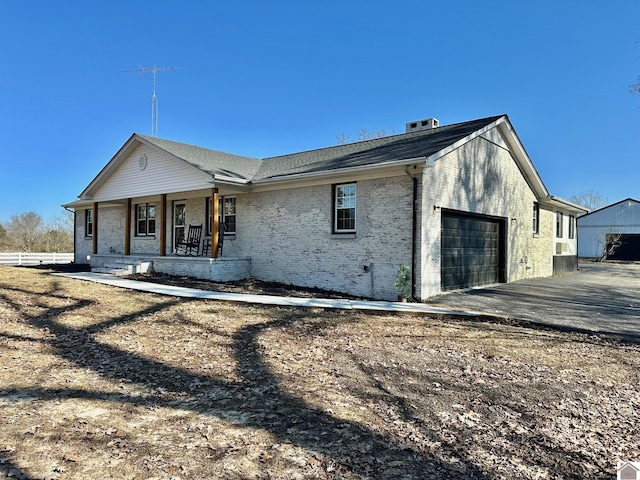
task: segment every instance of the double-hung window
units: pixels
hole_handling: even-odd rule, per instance
[[[539,221],[540,211],[538,202],[533,202],[533,230],[533,234],[539,234]]]
[[[236,234],[236,197],[223,197],[221,210],[222,214],[222,221],[224,225],[224,232],[228,234]]]
[[[92,237],[93,233],[93,210],[91,209],[86,209],[85,212],[85,237]]]
[[[336,185],[334,188],[334,233],[355,233],[356,229],[356,206],[357,184],[355,183]]]
[[[156,229],[156,209],[154,204],[145,203],[145,204],[136,204],[136,236],[151,236],[155,235]]]
[[[572,215],[569,216],[568,233],[568,238],[570,239],[574,239],[575,235],[575,217]]]
[[[563,236],[563,216],[562,212],[556,212],[556,238],[562,238]]]
[[[232,196],[219,197],[219,221],[224,224],[224,233],[233,235],[236,234],[236,197]],[[207,202],[206,225],[206,234],[207,236],[211,235],[212,205],[211,197],[208,197]]]

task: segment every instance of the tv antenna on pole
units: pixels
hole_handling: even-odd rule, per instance
[[[124,70],[121,72],[140,72],[141,74],[148,73],[152,73],[153,86],[152,105],[152,121],[151,136],[156,137],[158,136],[158,103],[156,93],[156,73],[171,70],[179,69],[182,67],[159,67],[155,66],[147,68],[142,68],[131,70]]]

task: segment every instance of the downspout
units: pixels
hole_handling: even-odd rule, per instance
[[[577,213],[574,219],[574,231],[576,242],[576,271],[580,271],[579,260],[579,243],[578,226],[577,222],[578,218]]]
[[[418,182],[417,177],[409,172],[409,166],[405,166],[405,173],[411,178],[413,183],[412,204],[412,230],[411,253],[411,300],[414,301],[419,302],[420,300],[416,298],[415,294],[416,276],[415,270],[416,264],[416,245],[417,223],[417,198]]]

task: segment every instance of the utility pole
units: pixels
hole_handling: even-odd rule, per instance
[[[133,70],[124,70],[121,72],[138,72],[142,74],[147,73],[152,73],[153,86],[152,105],[152,121],[151,136],[156,137],[158,136],[158,103],[156,93],[156,73],[171,70],[179,69],[182,67],[157,67],[154,65],[153,67],[145,68],[141,68]]]

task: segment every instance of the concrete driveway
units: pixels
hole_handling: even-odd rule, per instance
[[[448,293],[429,299],[431,303],[501,315],[562,328],[619,335],[635,341],[640,341],[640,263],[594,263],[580,262],[579,271],[554,277],[523,280],[514,283],[493,285],[489,287]]]

